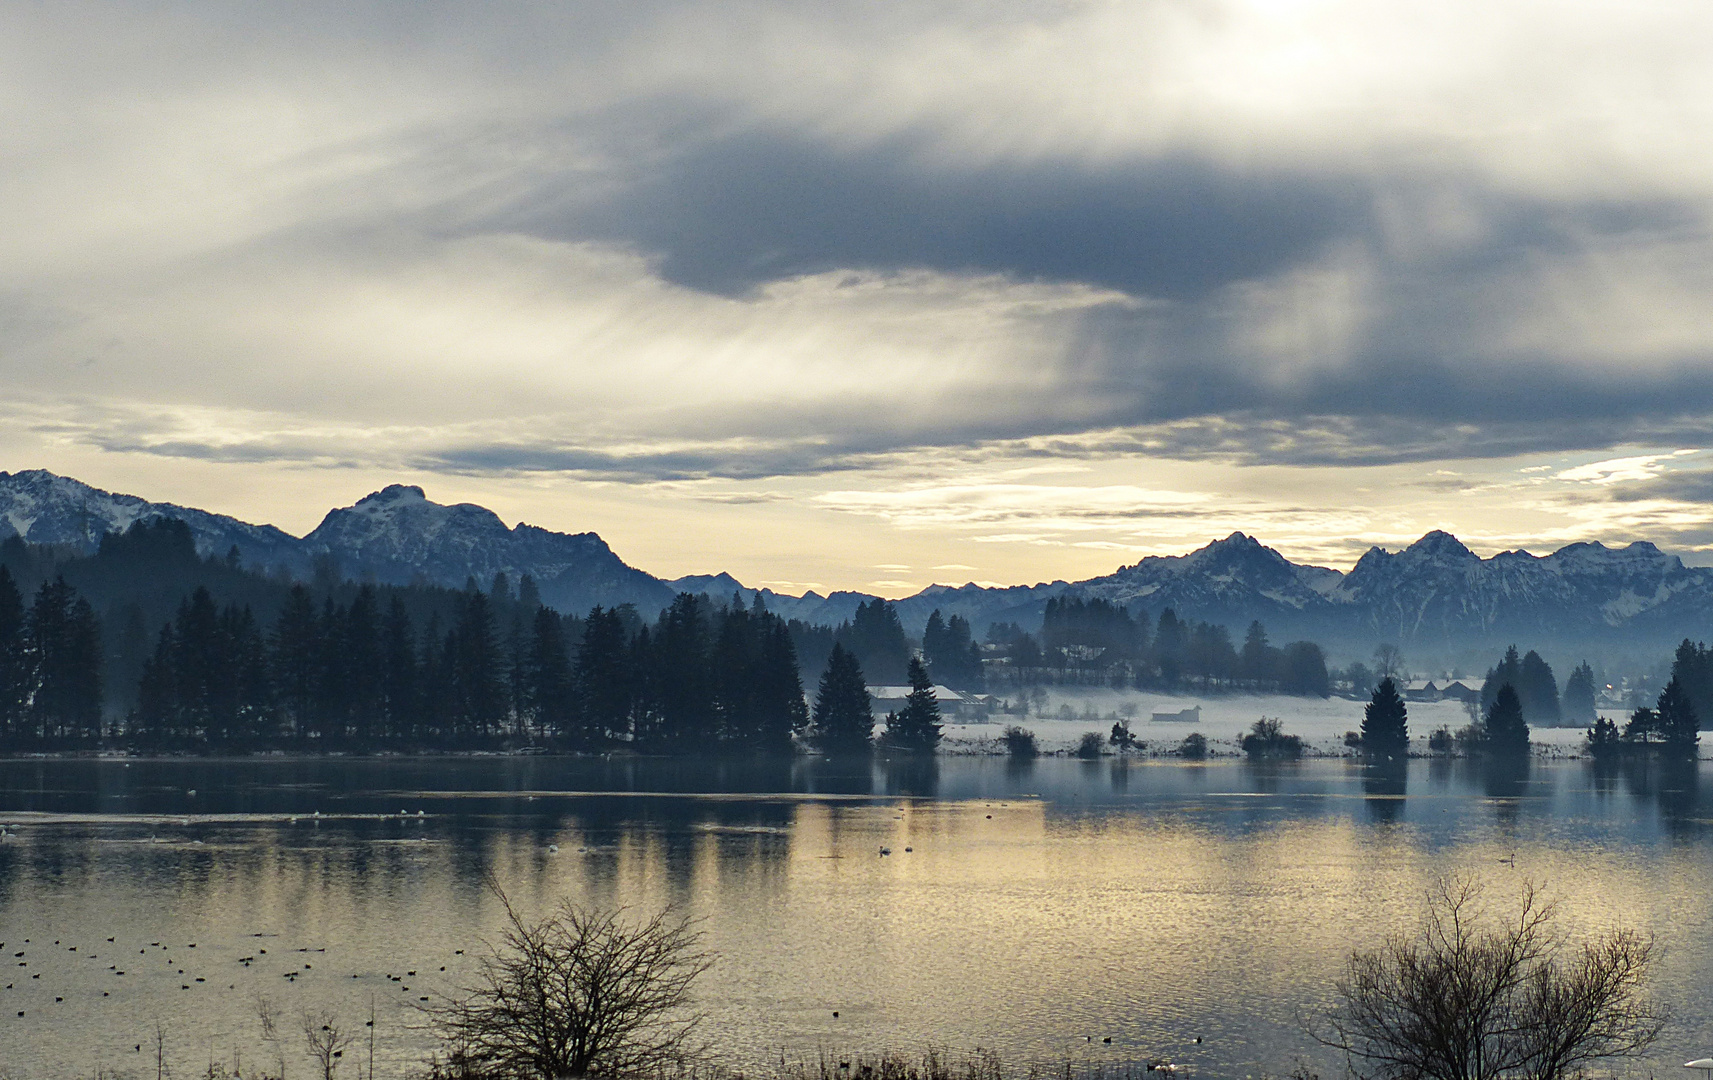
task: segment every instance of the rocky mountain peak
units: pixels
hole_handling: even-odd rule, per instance
[[[1453,535],[1441,530],[1432,530],[1410,545],[1401,554],[1420,559],[1432,559],[1442,561],[1452,561],[1479,560],[1478,556]]]

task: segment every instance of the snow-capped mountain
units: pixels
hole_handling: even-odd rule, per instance
[[[635,603],[641,611],[652,613],[671,601],[675,591],[655,577],[625,564],[596,533],[564,534],[521,523],[511,529],[491,510],[472,504],[443,505],[429,501],[420,486],[393,485],[360,499],[353,507],[332,510],[302,542],[311,553],[334,555],[344,573],[396,584],[424,578],[438,584],[459,586],[472,576],[485,588],[496,573],[504,572],[515,582],[527,573],[534,578],[544,602],[561,610],[581,612],[597,604]]]
[[[83,552],[94,551],[104,533],[122,531],[135,521],[167,517],[182,519],[189,527],[201,554],[225,555],[235,545],[245,562],[297,567],[305,561],[299,539],[271,525],[252,525],[230,517],[168,503],[149,502],[136,496],[110,493],[73,479],[42,470],[27,470],[14,473],[0,472],[0,539],[16,535],[32,543],[66,545]]]
[[[1037,630],[1048,599],[1068,595],[1105,599],[1157,617],[1168,606],[1185,618],[1223,623],[1240,636],[1251,619],[1265,623],[1274,639],[1312,638],[1344,654],[1364,655],[1379,641],[1393,641],[1423,658],[1519,642],[1545,650],[1615,646],[1656,651],[1684,638],[1713,639],[1713,570],[1689,567],[1645,541],[1614,549],[1595,543],[1574,544],[1542,557],[1517,550],[1482,559],[1448,533],[1435,531],[1398,552],[1371,548],[1348,573],[1293,562],[1247,535],[1237,533],[1182,556],[1150,557],[1101,577],[999,588],[935,585],[895,603],[906,629],[918,634],[933,609],[966,617],[980,636],[992,622],[1012,622]],[[693,575],[666,582],[627,564],[595,533],[565,534],[521,523],[512,528],[483,506],[434,504],[418,486],[393,485],[329,514],[307,538],[186,507],[102,491],[70,478],[35,470],[0,475],[0,536],[93,550],[103,532],[123,529],[136,520],[172,516],[187,522],[203,555],[223,555],[236,545],[245,563],[305,572],[317,558],[331,556],[346,575],[400,583],[419,579],[458,588],[472,576],[485,586],[496,572],[534,577],[544,601],[567,612],[629,602],[650,618],[682,590],[723,602],[739,591],[785,617],[830,626],[848,620],[868,595],[851,591],[797,596],[746,588],[729,574]]]
[[[1713,572],[1688,566],[1645,541],[1614,550],[1599,543],[1575,543],[1543,557],[1512,550],[1482,560],[1453,536],[1436,530],[1396,554],[1375,547],[1365,554],[1332,592],[1333,598],[1355,616],[1355,628],[1389,640],[1441,645],[1471,639],[1596,641],[1620,629],[1653,637],[1663,632],[1668,637],[1705,634],[1713,615]]]

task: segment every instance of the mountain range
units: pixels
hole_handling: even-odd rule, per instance
[[[1157,614],[1169,606],[1182,616],[1228,625],[1238,636],[1252,619],[1265,623],[1274,639],[1308,638],[1349,656],[1365,656],[1379,640],[1397,643],[1423,659],[1492,650],[1512,641],[1560,653],[1592,649],[1660,650],[1686,637],[1713,637],[1713,570],[1689,566],[1645,541],[1613,549],[1598,543],[1577,543],[1543,556],[1512,550],[1482,559],[1447,532],[1434,531],[1397,553],[1373,547],[1348,572],[1294,563],[1240,531],[1182,556],[1150,557],[1097,578],[1003,588],[935,585],[894,603],[907,628],[918,633],[932,610],[966,616],[979,635],[995,620],[1037,629],[1047,600],[1070,595],[1104,599]],[[203,554],[224,555],[235,547],[245,563],[307,575],[326,560],[347,576],[391,583],[422,581],[457,587],[473,577],[485,586],[497,572],[534,577],[544,602],[566,612],[629,602],[650,616],[683,590],[724,599],[736,592],[756,596],[778,615],[834,626],[870,597],[858,592],[787,594],[750,589],[725,573],[664,580],[627,564],[596,533],[559,533],[523,523],[508,528],[494,512],[472,504],[443,505],[430,501],[419,486],[392,485],[332,512],[306,537],[212,513],[105,491],[40,469],[0,474],[0,535],[91,551],[105,531],[121,530],[136,520],[169,516],[185,520]]]

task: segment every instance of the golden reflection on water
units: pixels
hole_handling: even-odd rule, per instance
[[[0,848],[0,941],[121,938],[135,968],[124,980],[63,954],[32,959],[47,981],[0,996],[0,1045],[19,1078],[136,1064],[124,1055],[158,1017],[171,1022],[182,1054],[245,1042],[254,994],[363,1014],[376,997],[384,1075],[419,1059],[427,1045],[411,1003],[468,977],[479,940],[499,933],[503,913],[482,882],[492,872],[524,913],[542,913],[562,898],[647,912],[669,903],[699,918],[720,961],[702,986],[714,1048],[734,1063],[789,1053],[992,1045],[1014,1060],[1173,1058],[1207,1076],[1288,1071],[1297,1054],[1330,1066],[1297,1027],[1324,1006],[1347,953],[1413,925],[1425,893],[1439,874],[1479,871],[1502,906],[1527,879],[1546,885],[1570,933],[1624,923],[1656,934],[1665,948],[1658,989],[1684,1019],[1653,1069],[1713,1048],[1700,976],[1713,965],[1710,845],[1695,813],[1670,814],[1651,789],[1603,783],[1575,765],[1537,771],[1526,789],[1486,784],[1435,766],[1414,771],[1400,791],[1334,763],[1263,775],[1237,767],[1084,766],[1066,761],[956,799],[585,797],[462,792],[424,819],[151,821],[107,826],[90,819],[40,824]],[[129,946],[155,940],[177,943],[167,959]],[[177,963],[210,979],[184,991]],[[247,968],[234,962],[265,947],[267,959]],[[947,787],[975,768],[945,766]],[[54,1010],[49,983],[68,999]]]

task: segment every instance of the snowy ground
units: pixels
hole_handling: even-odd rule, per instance
[[[1072,749],[1087,731],[1097,731],[1104,737],[1125,711],[1129,711],[1132,734],[1153,751],[1175,746],[1193,730],[1205,735],[1214,753],[1237,753],[1239,739],[1260,716],[1279,718],[1286,733],[1300,735],[1315,753],[1344,753],[1344,734],[1359,729],[1366,700],[1321,699],[1274,695],[1244,695],[1201,697],[1087,687],[1048,687],[1045,707],[1032,706],[1028,717],[995,713],[986,724],[947,722],[944,728],[945,750],[950,753],[992,752],[992,743],[1010,723],[1033,730],[1044,753]],[[1415,750],[1425,751],[1427,734],[1442,726],[1455,731],[1469,724],[1470,716],[1459,701],[1408,704],[1409,726]],[[1553,753],[1577,753],[1584,742],[1584,728],[1533,728],[1530,739]],[[1174,712],[1200,705],[1201,723],[1152,723],[1149,718],[1153,712]],[[1608,716],[1621,724],[1626,716],[1607,711]],[[1076,717],[1063,719],[1065,705]]]

